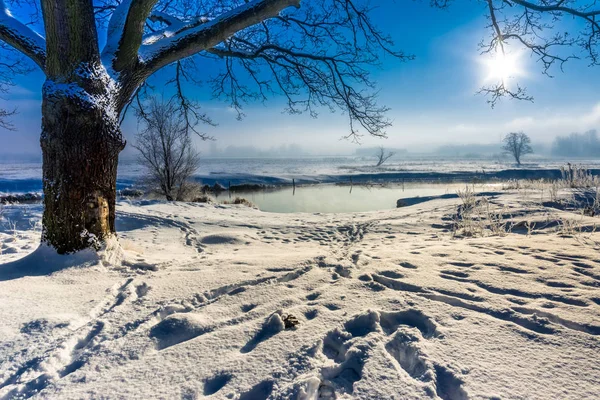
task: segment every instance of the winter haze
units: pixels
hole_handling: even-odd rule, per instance
[[[468,143],[489,144],[498,143],[504,134],[511,131],[525,131],[535,143],[550,144],[556,136],[600,128],[600,81],[586,60],[571,60],[564,65],[564,74],[557,66],[551,71],[552,79],[542,74],[540,62],[524,52],[519,56],[519,71],[517,82],[534,97],[534,102],[502,100],[493,110],[486,102],[487,97],[477,94],[490,73],[486,55],[479,55],[478,44],[487,34],[484,3],[458,2],[446,10],[432,9],[427,2],[411,1],[401,6],[403,23],[398,24],[396,15],[381,7],[374,11],[373,18],[382,29],[396,39],[398,47],[416,57],[414,61],[400,62],[390,57],[383,58],[383,68],[373,71],[380,88],[380,102],[391,108],[389,116],[393,123],[386,140],[365,137],[360,141],[366,146],[383,146],[409,149],[421,152],[446,144]],[[252,146],[263,151],[284,145],[300,144],[305,152],[313,154],[353,154],[358,145],[339,138],[348,134],[347,118],[339,113],[332,114],[326,109],[321,109],[317,120],[305,115],[288,115],[283,113],[285,106],[280,97],[274,96],[264,103],[250,103],[244,106],[245,116],[241,122],[225,100],[213,99],[209,85],[191,86],[186,88],[193,98],[201,102],[204,111],[218,123],[217,127],[200,127],[216,139],[220,149],[230,146]],[[39,154],[41,89],[44,79],[41,73],[35,71],[25,77],[18,77],[8,93],[2,96],[1,105],[19,110],[19,114],[13,118],[16,132],[0,130],[3,145],[0,154]],[[129,115],[122,129],[130,143],[138,126],[135,118]],[[173,76],[172,68],[155,74],[151,81],[158,86]],[[214,63],[206,62],[206,77],[197,77],[206,80],[220,68]],[[204,156],[210,154],[210,144],[197,142]],[[132,155],[129,145],[123,156]]]

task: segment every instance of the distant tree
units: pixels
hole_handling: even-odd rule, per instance
[[[387,160],[395,155],[395,152],[391,152],[391,151],[386,154],[385,149],[384,147],[380,147],[377,154],[375,155],[377,159],[377,162],[376,167],[378,167],[385,163]]]
[[[530,138],[526,134],[522,132],[516,133],[510,133],[505,136],[503,140],[504,143],[503,148],[504,151],[512,155],[519,166],[521,165],[521,157],[527,154],[533,153],[533,150],[530,144],[531,142]]]
[[[143,129],[138,132],[134,146],[140,153],[139,161],[147,170],[149,183],[158,188],[168,201],[182,200],[182,196],[191,177],[198,167],[200,159],[199,153],[194,149],[190,132],[186,127],[185,117],[178,112],[178,108],[174,101],[163,102],[151,97],[144,111],[138,110],[138,115],[143,125]]]
[[[567,136],[557,136],[553,142],[551,152],[553,156],[572,157],[596,157],[600,156],[600,141],[596,130],[591,130],[582,134],[578,133],[573,133]]]

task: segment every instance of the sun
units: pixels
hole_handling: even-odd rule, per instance
[[[484,61],[484,63],[489,71],[485,81],[500,81],[505,82],[511,78],[515,78],[524,75],[524,72],[522,68],[522,64],[520,61],[520,54],[505,54],[498,52],[492,57]]]

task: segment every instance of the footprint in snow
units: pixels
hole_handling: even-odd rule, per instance
[[[265,341],[274,336],[285,329],[285,324],[280,314],[278,313],[273,313],[267,320],[259,331],[253,336],[251,340],[246,343],[240,350],[241,353],[248,353],[253,350],[261,343]]]
[[[209,378],[205,380],[203,392],[204,396],[209,396],[214,394],[221,390],[232,378],[232,375],[227,373],[222,373]]]
[[[467,400],[468,396],[462,387],[462,380],[450,368],[430,361],[420,347],[420,343],[428,338],[440,336],[435,322],[416,308],[393,312],[380,312],[370,311],[356,316],[346,321],[343,326],[327,333],[322,342],[322,353],[334,362],[334,366],[328,365],[321,370],[321,383],[318,390],[318,399],[336,399],[336,392],[353,395],[354,384],[362,379],[364,367],[370,360],[373,343],[391,336],[393,338],[383,346],[390,355],[411,378],[429,384],[424,386],[428,396],[432,397],[436,395],[445,400]]]

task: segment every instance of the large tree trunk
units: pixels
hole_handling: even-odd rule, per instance
[[[46,34],[46,50],[45,71],[47,79],[43,89],[41,146],[43,155],[43,186],[44,192],[43,241],[52,246],[60,253],[74,252],[95,245],[115,232],[115,209],[118,154],[125,146],[119,127],[117,101],[118,86],[101,63],[93,4],[93,0],[41,0]]]
[[[79,89],[78,84],[58,85],[51,81],[45,84],[42,108],[42,127],[41,144],[43,155],[43,186],[44,192],[43,241],[52,246],[60,253],[69,253],[95,245],[115,232],[115,208],[118,155],[124,147],[124,143],[115,113],[111,106],[110,92],[100,80],[93,83],[94,92],[103,94],[99,97],[89,94],[89,90]]]

